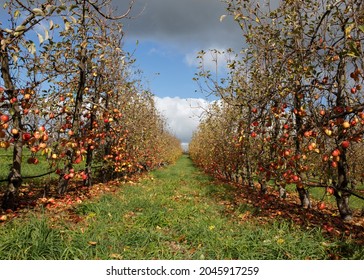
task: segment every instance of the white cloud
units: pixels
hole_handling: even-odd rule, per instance
[[[216,48],[212,47],[207,50],[206,50],[204,55],[202,56],[203,60],[202,61],[202,65],[205,70],[213,72],[213,73],[217,71],[220,72],[226,72],[227,63],[229,63],[230,59],[229,55],[225,49],[221,48]],[[199,54],[199,51],[193,51],[186,54],[184,60],[187,65],[191,67],[199,67],[201,62],[201,58],[198,58]]]
[[[203,99],[199,98],[193,98],[183,99],[179,97],[155,97],[156,107],[161,113],[166,118],[169,129],[182,143],[186,143],[190,142],[193,133],[196,129],[200,121],[200,118],[208,106],[209,102]]]

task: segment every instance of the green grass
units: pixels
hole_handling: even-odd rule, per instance
[[[233,195],[233,189],[227,185],[218,185],[207,176],[196,170],[187,156],[183,156],[175,165],[151,173],[154,179],[148,178],[137,184],[123,185],[115,195],[107,194],[94,201],[82,203],[75,210],[75,214],[84,219],[78,223],[70,223],[65,212],[55,220],[54,214],[45,213],[29,215],[26,220],[15,220],[0,227],[0,259],[327,259],[332,253],[339,254],[342,258],[364,259],[364,249],[356,246],[349,241],[327,240],[318,229],[303,230],[288,221],[278,220],[263,223],[252,214],[259,211],[252,206],[245,205],[229,208],[229,202]],[[239,218],[250,213],[249,220]]]
[[[52,179],[57,179],[58,175],[54,173],[48,174],[49,175],[33,178],[27,178],[30,177],[37,176],[45,174],[55,169],[54,167],[51,167],[46,155],[42,155],[39,151],[35,157],[39,160],[38,164],[30,164],[26,162],[32,155],[31,151],[27,148],[23,148],[21,172],[25,183],[34,183],[37,187],[37,185],[41,186],[48,182]],[[10,147],[6,150],[0,148],[0,181],[5,181],[9,174],[10,169],[12,162],[12,147]],[[85,163],[84,161],[74,167],[76,171],[80,170],[85,168]],[[2,188],[7,183],[2,182]],[[1,191],[1,184],[0,189]]]
[[[31,157],[31,153],[28,148],[23,150],[22,174],[23,177],[25,177],[40,175],[46,173],[50,171],[48,162],[46,159],[46,157],[39,154],[37,157],[39,159],[39,163],[36,165],[27,163],[27,158]],[[12,162],[12,147],[10,147],[6,150],[0,148],[0,180],[6,179],[9,173]]]
[[[334,205],[336,205],[336,201],[334,196],[324,196],[325,192],[325,189],[323,188],[311,188],[310,190],[310,194],[316,199],[320,200],[322,199]],[[351,196],[349,202],[350,207],[354,209],[363,209],[364,207],[364,200],[361,199],[354,196]]]
[[[310,196],[316,200],[322,200],[329,203],[333,205],[336,205],[336,201],[334,196],[333,195],[327,196],[329,195],[325,195],[325,188],[318,187],[314,187],[309,189]],[[364,208],[364,200],[363,200],[352,195],[349,200],[349,204],[351,208],[360,210]],[[294,185],[290,185],[287,187],[287,191],[292,192],[296,192],[296,188]],[[364,186],[360,186],[359,188],[358,186],[358,190],[363,190]]]

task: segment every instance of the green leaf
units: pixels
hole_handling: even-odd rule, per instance
[[[17,63],[18,57],[16,53],[12,53],[11,55],[14,63],[15,65]]]
[[[360,25],[359,27],[358,25],[358,29],[364,33],[364,25]]]
[[[19,25],[21,26],[17,26],[15,30],[17,32],[21,32],[25,30],[27,28],[23,25]]]
[[[355,57],[360,57],[360,53],[356,46],[354,42],[349,42],[349,51],[347,53],[348,56]]]
[[[350,34],[350,33],[355,26],[355,24],[353,23],[349,24],[348,24],[345,29],[345,35],[347,38]]]
[[[69,11],[71,11],[79,6],[77,5],[72,5],[69,7]]]
[[[77,19],[75,17],[71,16],[70,17],[70,18],[74,24],[77,24]]]
[[[49,25],[50,25],[49,29],[52,30],[54,27],[54,22],[51,20],[50,19]]]
[[[17,9],[14,13],[14,17],[17,18],[21,15],[20,11],[18,10]]]
[[[38,33],[37,34],[39,41],[39,42],[41,45],[44,41],[44,39],[42,35]]]
[[[31,43],[30,41],[27,47],[28,51],[32,54],[34,55],[36,51],[36,48],[34,42],[31,41]]]
[[[36,8],[35,8],[31,11],[37,16],[45,16],[45,15],[42,9]]]
[[[65,23],[65,30],[68,31],[70,29],[71,25],[67,20]]]
[[[45,38],[43,39],[48,40],[49,38],[49,33],[48,29],[45,28],[44,30],[45,32]]]

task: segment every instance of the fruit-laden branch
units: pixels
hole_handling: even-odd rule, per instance
[[[29,179],[40,178],[51,174],[55,172],[57,170],[51,170],[53,171],[48,171],[48,172],[43,174],[30,176],[23,176],[22,179]],[[2,179],[1,178],[0,183],[2,182],[6,182],[9,180],[7,179]]]
[[[347,189],[337,189],[335,185],[331,185],[323,184],[316,182],[305,182],[305,185],[311,188],[316,188],[314,187],[321,188],[332,188],[337,191],[344,191],[349,193],[354,196],[363,200],[364,200],[364,196],[362,196],[356,193],[351,190],[346,188]]]

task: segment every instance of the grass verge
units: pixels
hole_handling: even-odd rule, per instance
[[[235,205],[232,200],[236,194],[235,189],[228,185],[217,184],[209,177],[196,170],[188,156],[183,156],[175,165],[153,172],[145,179],[136,184],[124,184],[116,194],[105,194],[98,199],[85,202],[70,211],[33,213],[24,219],[16,219],[0,227],[0,259],[263,259],[328,259],[332,258],[357,259],[364,259],[364,249],[347,238],[327,238],[319,228],[302,229],[290,221],[279,218],[273,219],[262,219],[259,213],[259,208],[246,204]]]

